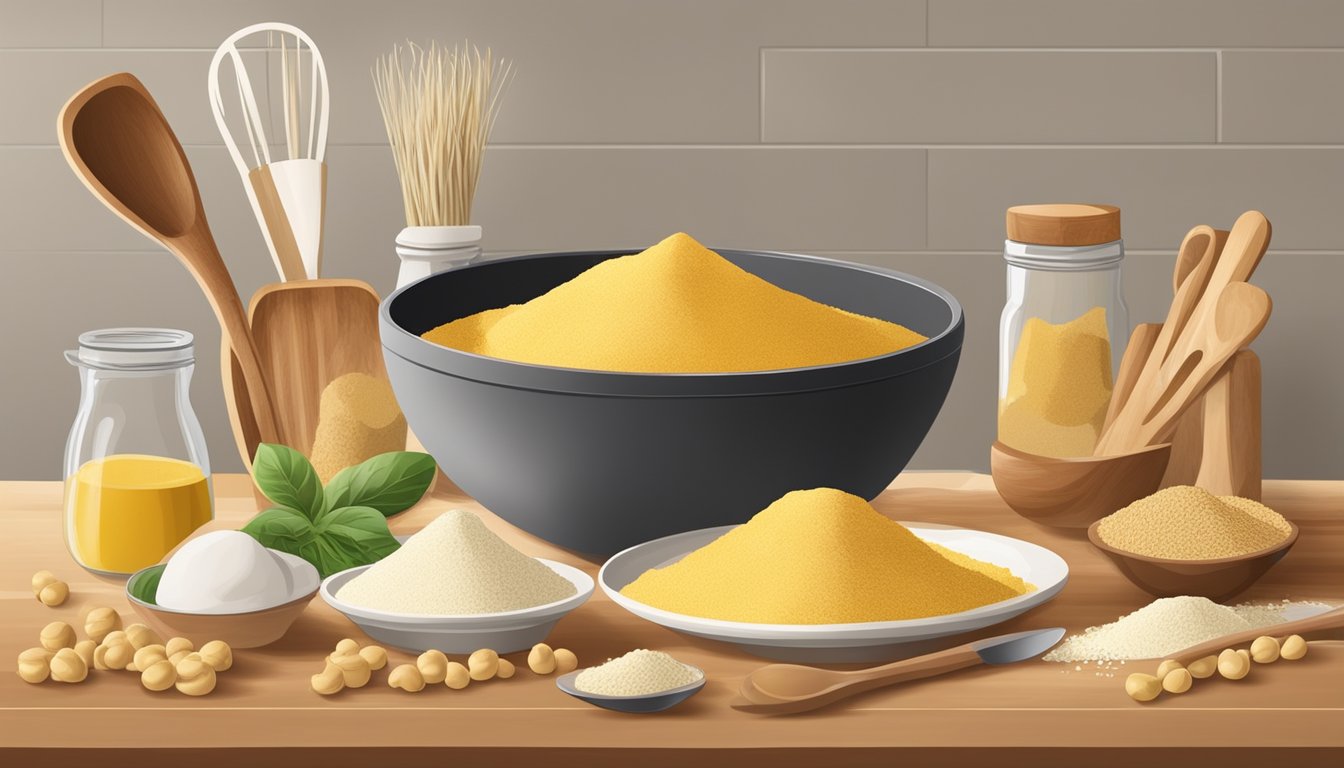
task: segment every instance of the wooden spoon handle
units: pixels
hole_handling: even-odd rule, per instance
[[[1344,629],[1344,607],[1339,607],[1327,612],[1303,619],[1236,633],[1215,639],[1184,650],[1170,657],[1182,663],[1186,664],[1209,655],[1218,653],[1224,649],[1251,642],[1257,638],[1266,635],[1278,637],[1294,634],[1303,635],[1322,633],[1333,630]]]
[[[1104,423],[1103,431],[1111,425],[1129,399],[1140,375],[1155,346],[1162,328],[1161,324],[1145,323],[1136,326],[1129,340],[1118,371]]]

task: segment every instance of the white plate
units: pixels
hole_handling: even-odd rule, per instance
[[[620,590],[648,569],[667,566],[737,527],[725,526],[678,534],[641,544],[614,555],[600,570],[598,580],[604,592],[621,607],[646,620],[691,635],[735,644],[749,653],[773,659],[809,663],[873,662],[913,656],[948,645],[937,640],[1002,623],[1052,599],[1063,589],[1068,577],[1068,565],[1057,554],[1040,546],[1006,536],[936,524],[903,522],[916,536],[980,560],[1004,567],[1036,587],[1034,592],[959,613],[909,620],[836,624],[760,624],[717,620],[675,613],[651,606],[620,594]]]
[[[322,582],[320,593],[324,601],[343,614],[374,639],[389,646],[416,653],[432,649],[454,654],[467,654],[483,648],[491,648],[502,654],[529,649],[546,638],[556,623],[564,616],[584,603],[594,591],[594,580],[578,568],[554,561],[536,559],[575,586],[576,595],[562,600],[530,608],[491,614],[467,615],[428,615],[388,612],[350,604],[335,597],[342,586],[372,566],[359,566],[332,575]]]

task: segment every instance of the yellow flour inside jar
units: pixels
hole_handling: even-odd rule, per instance
[[[862,498],[834,489],[822,488],[788,493],[747,522],[673,564],[647,571],[621,590],[621,594],[657,608],[682,614],[738,622],[778,624],[822,624],[903,620],[957,613],[1015,597],[1035,589],[1005,568],[980,561],[923,540],[903,526],[879,513]]]
[[[527,303],[484,311],[437,327],[422,336],[429,341],[462,351],[524,363],[593,370],[657,373],[696,373],[758,371],[835,364],[888,354],[925,341],[926,337],[898,324],[841,310],[780,288],[736,266],[681,232],[638,254],[609,259]]]
[[[1063,324],[1052,324],[1036,316],[1027,320],[1011,363],[1007,393],[1000,403],[998,426],[999,439],[1007,445],[1033,454],[1056,457],[1091,456],[1102,430],[1113,387],[1111,351],[1104,307],[1095,307],[1079,317]]]

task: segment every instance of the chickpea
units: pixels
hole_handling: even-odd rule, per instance
[[[1212,676],[1217,670],[1218,656],[1214,655],[1210,655],[1190,663],[1187,669],[1191,674],[1193,678],[1200,679],[1204,679]]]
[[[500,658],[496,677],[500,679],[508,679],[513,677],[516,671],[515,665],[507,659]]]
[[[231,647],[223,641],[215,640],[204,644],[200,651],[203,660],[218,672],[226,671],[231,668],[233,661]]]
[[[174,687],[179,677],[173,664],[165,658],[159,657],[146,666],[141,673],[142,686],[151,691],[159,692]]]
[[[75,652],[84,660],[86,666],[92,666],[94,654],[97,645],[94,641],[86,639],[76,643],[74,647]]]
[[[1277,660],[1280,656],[1280,648],[1279,643],[1275,638],[1268,636],[1262,636],[1255,639],[1250,648],[1250,654],[1253,660],[1258,663],[1265,664],[1271,663]]]
[[[17,674],[26,682],[34,684],[40,683],[46,680],[50,674],[50,663],[54,654],[46,648],[34,647],[21,652],[18,657]]]
[[[193,696],[202,696],[208,694],[214,690],[217,680],[215,670],[196,653],[191,653],[175,666],[177,678],[175,685],[179,692]]]
[[[491,649],[481,649],[471,653],[467,664],[470,678],[475,681],[485,681],[494,677],[498,673],[500,659],[497,653]]]
[[[414,693],[423,689],[426,683],[417,666],[413,664],[401,664],[391,671],[388,680],[389,687]]]
[[[39,601],[49,607],[57,607],[65,603],[69,595],[69,587],[64,581],[57,581],[49,584],[42,588],[38,596]]]
[[[555,674],[565,674],[578,668],[578,661],[576,655],[568,649],[562,648],[554,650],[553,654],[555,661]]]
[[[416,665],[427,684],[436,684],[444,682],[448,664],[447,657],[440,651],[431,649],[421,654],[416,661]]]
[[[124,670],[133,660],[135,652],[128,643],[118,643],[109,645],[105,643],[97,647],[94,651],[94,668],[101,670]]]
[[[311,676],[310,681],[312,690],[321,695],[334,695],[345,688],[343,671],[331,661],[327,661],[325,668],[321,673]]]
[[[153,629],[142,623],[137,623],[126,627],[125,632],[127,639],[135,650],[139,650],[147,646],[154,645],[162,645],[163,641],[161,637]]]
[[[1231,680],[1238,680],[1246,677],[1250,669],[1249,657],[1242,654],[1232,649],[1225,649],[1218,657],[1217,669],[1224,678]]]
[[[70,647],[59,649],[50,662],[50,672],[52,680],[65,683],[80,683],[88,676],[88,668],[81,657]]]
[[[1188,669],[1181,667],[1170,670],[1162,679],[1162,688],[1169,693],[1176,694],[1180,694],[1187,691],[1191,688],[1193,679],[1191,674]]]
[[[358,652],[360,648],[359,644],[355,639],[346,638],[339,641],[336,645],[332,656],[340,655],[353,654]]]
[[[92,609],[85,618],[84,627],[87,637],[99,643],[103,643],[110,632],[122,629],[122,621],[120,615],[110,607],[100,606]]]
[[[41,630],[39,640],[43,647],[53,652],[63,649],[73,649],[76,643],[76,632],[68,623],[61,621],[55,621],[48,624]]]
[[[1288,637],[1284,640],[1281,649],[1280,654],[1283,659],[1291,661],[1299,660],[1305,656],[1307,652],[1307,644],[1303,637],[1295,634]]]
[[[363,648],[359,649],[358,653],[368,664],[371,670],[375,671],[383,669],[388,664],[388,659],[386,650],[380,646],[371,645]]]
[[[32,590],[35,597],[39,596],[43,589],[49,585],[60,580],[51,572],[47,570],[41,570],[33,574],[31,581]]]
[[[1183,668],[1182,664],[1175,660],[1170,659],[1162,661],[1154,675],[1160,679],[1164,679],[1167,674],[1173,670]]]
[[[1132,673],[1126,678],[1125,689],[1129,696],[1138,702],[1146,702],[1157,698],[1162,689],[1161,683],[1156,676],[1141,673]]]
[[[470,683],[472,678],[467,667],[458,662],[449,662],[446,668],[444,682],[450,689],[459,690],[466,688]]]
[[[361,688],[369,682],[371,675],[370,665],[364,658],[357,653],[349,653],[337,656],[332,656],[330,662],[342,671],[344,686],[351,688]]]
[[[135,651],[132,661],[136,668],[142,672],[146,671],[153,665],[160,661],[168,661],[165,651],[164,646],[156,644],[145,646]]]
[[[176,653],[183,650],[191,652],[195,650],[194,645],[191,640],[183,637],[175,637],[168,640],[165,646],[165,654],[170,658]]]
[[[112,630],[101,640],[100,644],[111,646],[114,645],[129,645],[129,639],[123,630]]]
[[[540,675],[548,675],[555,671],[557,664],[554,653],[549,645],[542,642],[533,646],[528,656],[528,665],[533,672]]]
[[[191,650],[183,649],[169,655],[168,658],[175,666],[191,654],[195,652]]]

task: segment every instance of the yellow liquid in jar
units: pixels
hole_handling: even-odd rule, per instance
[[[70,545],[77,560],[86,568],[107,573],[129,574],[158,562],[194,530],[212,518],[209,483],[201,468],[187,461],[149,455],[119,454],[89,461],[66,481],[66,500]]]

